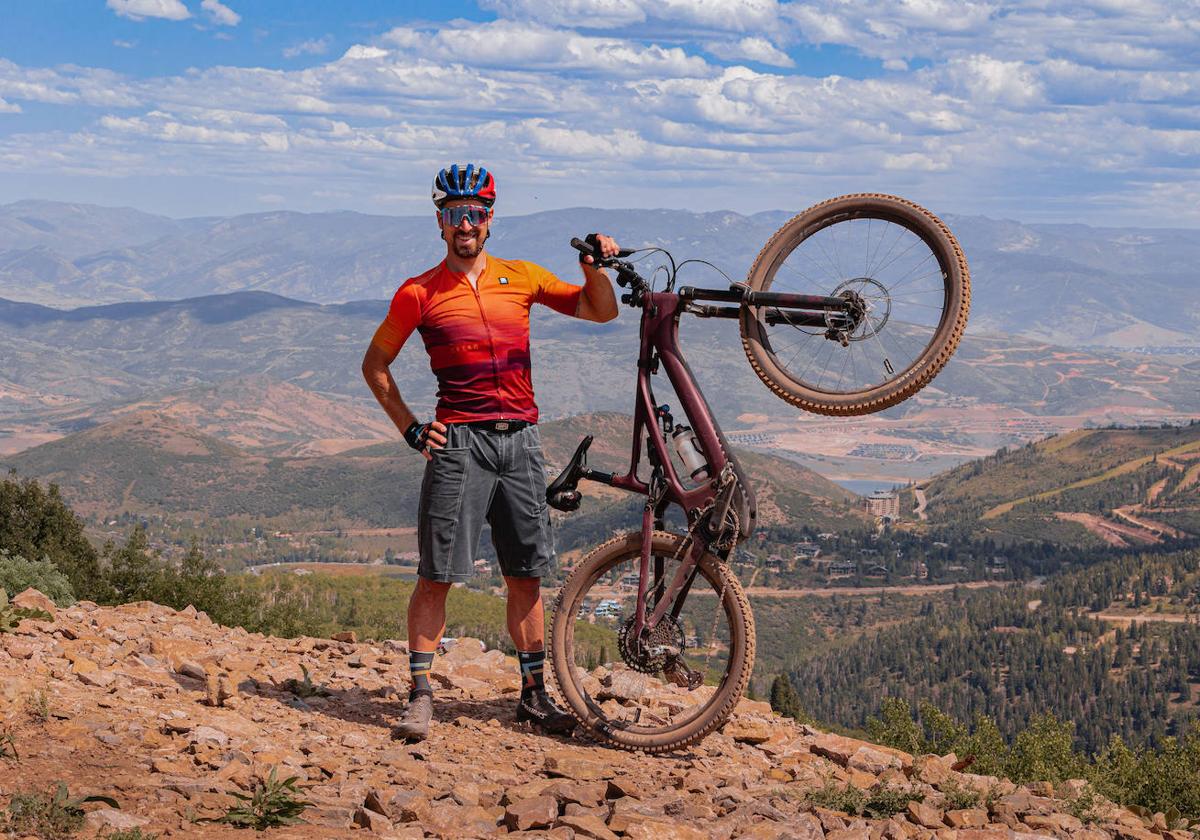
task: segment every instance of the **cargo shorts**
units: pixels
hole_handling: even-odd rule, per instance
[[[541,578],[553,569],[555,554],[546,496],[545,464],[537,425],[530,425],[510,433],[460,424],[450,424],[445,447],[431,450],[432,458],[426,465],[419,501],[418,518],[419,577],[437,582],[457,582],[469,580],[477,574],[474,565],[485,520],[491,527],[492,540],[504,577]]]

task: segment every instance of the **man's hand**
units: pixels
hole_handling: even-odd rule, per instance
[[[600,260],[616,256],[620,249],[614,238],[595,232],[585,237],[585,241],[598,253]],[[580,254],[580,262],[585,265],[593,265],[597,260],[589,255]]]
[[[409,446],[420,453],[428,460],[433,459],[430,450],[443,448],[447,441],[447,429],[445,425],[437,420],[427,423],[420,423],[414,420],[404,432],[404,437]]]

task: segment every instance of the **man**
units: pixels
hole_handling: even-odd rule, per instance
[[[433,199],[447,257],[437,266],[401,285],[362,362],[363,375],[381,405],[410,446],[427,458],[418,511],[419,577],[409,603],[408,626],[412,684],[408,706],[393,736],[415,741],[427,737],[433,706],[429,672],[445,627],[445,599],[452,583],[470,579],[484,520],[488,521],[507,589],[507,624],[520,660],[522,687],[516,718],[555,733],[570,732],[575,722],[546,695],[544,680],[544,618],[539,579],[550,570],[554,557],[545,492],[545,477],[530,370],[529,308],[538,302],[563,314],[601,323],[617,317],[617,307],[611,283],[590,256],[582,257],[584,286],[565,283],[534,263],[494,258],[485,252],[496,192],[493,175],[470,164],[442,169],[433,182]],[[414,329],[421,333],[439,388],[435,420],[420,422],[404,403],[388,368]],[[619,251],[612,238],[593,233],[588,239],[605,258]]]

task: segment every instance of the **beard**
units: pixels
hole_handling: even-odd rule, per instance
[[[455,255],[460,258],[465,259],[470,259],[479,255],[483,248],[484,238],[477,231],[468,239],[464,239],[456,234],[451,241],[451,246]]]

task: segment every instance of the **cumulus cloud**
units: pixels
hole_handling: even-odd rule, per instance
[[[237,26],[240,22],[241,16],[233,10],[218,0],[202,0],[201,7],[215,24],[225,26]]]
[[[185,5],[179,0],[107,0],[106,6],[120,16],[140,21],[149,18],[158,18],[170,20],[183,20],[191,17],[190,13]]]
[[[320,38],[307,40],[286,48],[282,50],[282,55],[287,58],[294,58],[303,55],[322,55],[328,52],[331,44],[331,37],[327,35]]]
[[[246,195],[387,197],[399,210],[409,199],[408,187],[445,160],[485,155],[510,183],[536,183],[543,202],[558,194],[576,204],[579,179],[598,185],[597,201],[764,209],[852,190],[889,190],[968,210],[1012,213],[1015,206],[1047,207],[1053,184],[1081,193],[1093,177],[1115,196],[1125,183],[1138,201],[1180,205],[1188,194],[1164,189],[1175,172],[1186,182],[1200,148],[1200,1],[1014,0],[876,0],[869,9],[845,0],[695,0],[487,0],[498,19],[484,23],[455,21],[396,27],[299,70],[222,66],[145,80],[82,67],[31,68],[0,59],[0,110],[13,115],[26,102],[103,110],[71,131],[10,133],[0,137],[0,172],[209,175],[256,184]],[[845,56],[868,59],[843,76],[793,63],[806,44],[838,44]],[[284,56],[324,55],[333,44],[330,35],[288,47]]]
[[[788,55],[765,38],[749,36],[733,42],[708,42],[705,48],[711,54],[719,58],[732,61],[748,60],[772,66],[785,67],[792,67],[796,64]]]
[[[508,19],[531,20],[551,25],[582,29],[608,29],[634,26],[654,20],[719,31],[765,30],[777,20],[780,4],[775,0],[480,0],[480,5]]]

